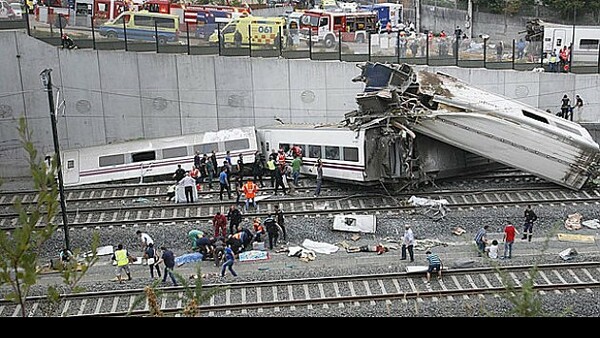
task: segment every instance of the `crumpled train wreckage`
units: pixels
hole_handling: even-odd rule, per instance
[[[346,114],[342,124],[354,130],[367,128],[371,134],[366,145],[367,154],[372,154],[366,166],[366,175],[378,175],[382,180],[394,179],[412,184],[437,178],[468,174],[477,170],[481,171],[507,166],[519,169],[560,185],[576,190],[598,175],[599,147],[587,130],[578,124],[555,116],[541,110],[470,85],[446,74],[417,70],[406,64],[394,64],[366,62],[357,65],[363,72],[352,80],[366,83],[364,91],[355,96],[359,109]]]

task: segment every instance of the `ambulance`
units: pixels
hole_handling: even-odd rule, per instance
[[[241,37],[241,46],[247,46],[251,44],[252,46],[267,45],[278,46],[281,41],[284,46],[286,37],[285,30],[286,22],[284,18],[280,17],[265,17],[249,16],[233,20],[220,30],[221,40],[226,46],[236,46],[235,36],[237,31]],[[216,44],[219,42],[219,36],[217,31],[209,37],[209,43]],[[280,40],[280,31],[284,38]]]

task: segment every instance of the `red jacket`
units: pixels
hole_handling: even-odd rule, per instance
[[[226,228],[227,222],[226,216],[222,214],[218,214],[220,215],[215,215],[213,218],[213,227],[217,228],[219,227]]]

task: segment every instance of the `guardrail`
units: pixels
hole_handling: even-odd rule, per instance
[[[59,14],[55,16],[49,15],[45,22],[39,22],[25,12],[22,20],[0,20],[0,29],[26,29],[29,35],[55,46],[66,48],[63,33],[70,37],[76,47],[101,50],[152,51],[159,53],[174,53],[194,55],[244,56],[257,57],[282,57],[290,59],[335,60],[355,62],[371,61],[438,66],[455,66],[469,68],[508,69],[528,71],[538,69],[546,71],[581,73],[600,73],[600,55],[587,56],[588,61],[584,63],[577,61],[578,55],[571,55],[574,61],[550,63],[549,57],[543,53],[542,42],[492,41],[486,38],[464,38],[432,36],[423,34],[413,35],[398,32],[375,34],[366,31],[364,35],[342,32],[328,37],[304,36],[300,30],[283,30],[280,26],[278,31],[259,35],[257,28],[249,26],[244,38],[233,40],[233,32],[223,31],[225,24],[216,24],[214,32],[202,25],[182,24],[177,41],[166,41],[160,37],[158,26],[148,27],[151,39],[142,40],[128,33],[124,24],[122,36],[106,36],[101,34],[101,28],[91,20],[83,20],[71,17],[67,20]],[[81,26],[82,22],[90,26]],[[209,39],[214,33],[213,40]]]

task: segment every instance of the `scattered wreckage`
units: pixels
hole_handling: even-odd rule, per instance
[[[365,83],[365,90],[355,96],[359,109],[346,114],[342,124],[354,130],[378,128],[381,135],[377,140],[381,148],[372,154],[372,160],[381,162],[382,170],[390,177],[398,177],[420,182],[430,180],[434,172],[467,170],[467,158],[461,158],[456,164],[456,152],[450,154],[437,146],[444,144],[498,163],[525,171],[560,185],[577,190],[598,176],[598,165],[600,161],[600,148],[588,131],[577,123],[569,121],[520,102],[477,88],[446,74],[419,70],[407,64],[394,64],[368,62],[357,65],[362,73],[351,81]],[[438,141],[417,145],[418,139],[427,138]]]

